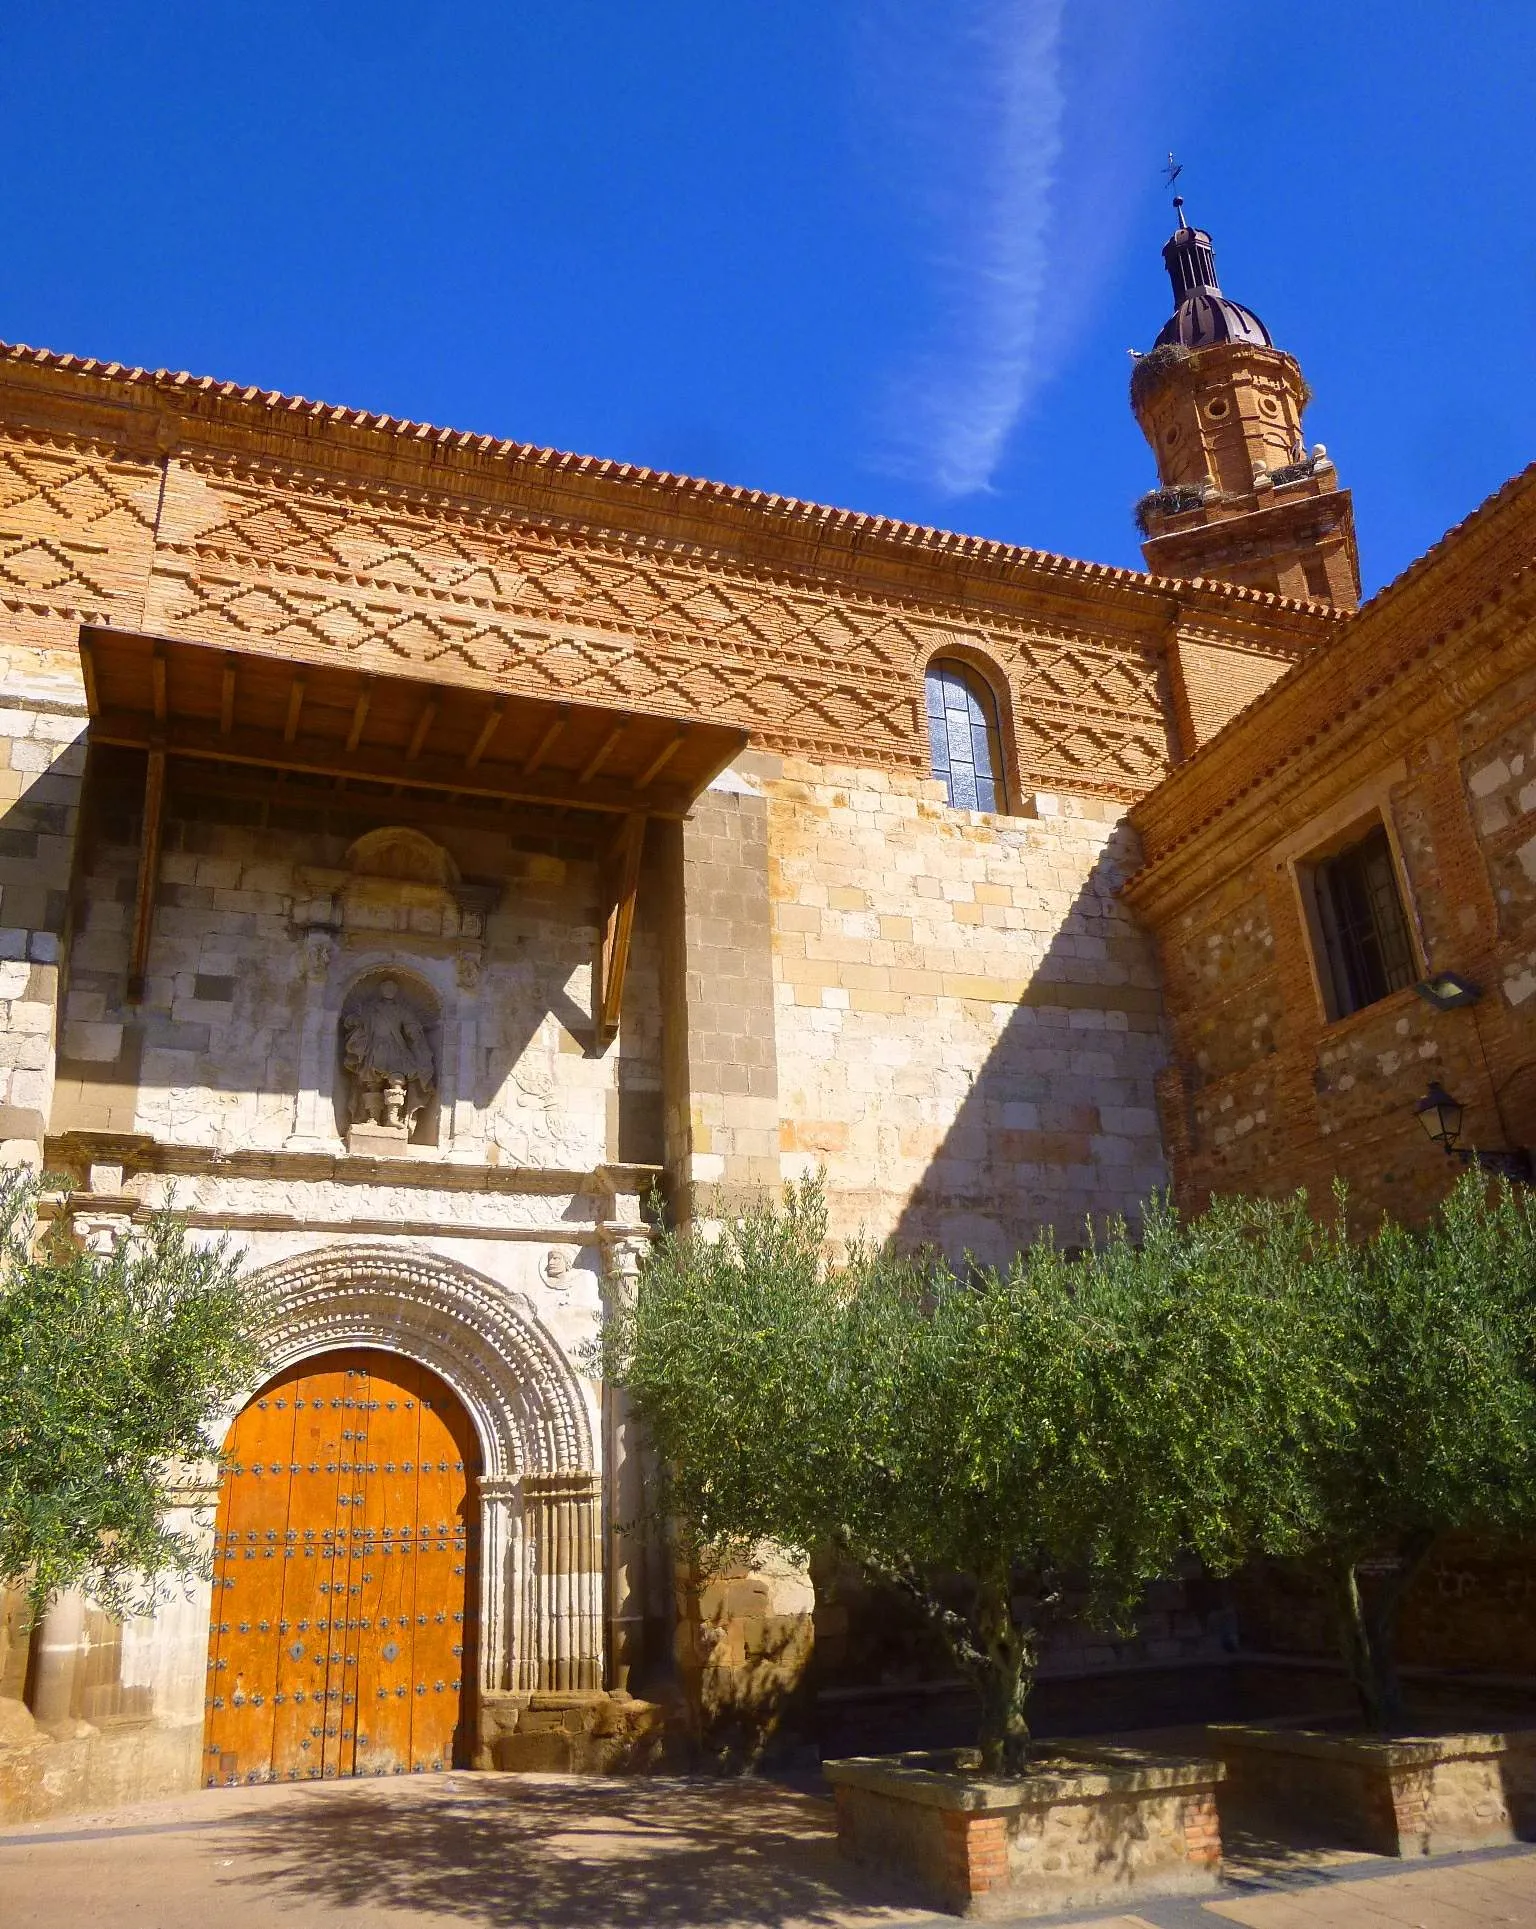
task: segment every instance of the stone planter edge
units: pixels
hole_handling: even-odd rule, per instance
[[[896,1756],[853,1757],[823,1762],[821,1771],[828,1783],[869,1789],[926,1806],[975,1812],[1000,1811],[1146,1792],[1171,1792],[1208,1788],[1223,1778],[1226,1769],[1218,1756],[1183,1759],[1130,1750],[1073,1746],[1070,1753],[1085,1764],[1081,1771],[1040,1770],[1015,1779],[982,1779],[973,1774],[919,1766]]]
[[[1214,1745],[1228,1738],[1247,1747],[1278,1754],[1310,1756],[1384,1770],[1432,1766],[1439,1762],[1500,1756],[1521,1740],[1536,1746],[1536,1723],[1495,1730],[1464,1731],[1435,1735],[1386,1736],[1285,1727],[1275,1724],[1220,1723],[1207,1725]]]

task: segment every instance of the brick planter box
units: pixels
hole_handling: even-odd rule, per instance
[[[1240,1819],[1262,1826],[1290,1823],[1310,1827],[1338,1844],[1390,1855],[1431,1855],[1531,1838],[1536,1832],[1536,1729],[1384,1738],[1262,1726],[1214,1725],[1207,1732],[1226,1769],[1221,1805],[1231,1823]]]
[[[1202,1893],[1216,1887],[1221,1855],[1215,1788],[1223,1770],[1217,1760],[1182,1761],[1122,1749],[1070,1746],[1017,1778],[992,1780],[958,1766],[952,1753],[827,1761],[822,1770],[835,1792],[840,1850],[851,1858],[910,1879],[934,1905],[958,1915],[980,1918],[1041,1914],[1156,1895]]]

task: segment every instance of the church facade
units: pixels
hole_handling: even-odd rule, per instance
[[[643,1693],[669,1673],[692,1720],[801,1665],[811,1602],[805,1577],[775,1568],[681,1589],[665,1547],[636,1526],[645,1470],[621,1396],[595,1379],[590,1343],[644,1255],[653,1191],[678,1222],[707,1225],[796,1176],[824,1169],[835,1228],[1001,1261],[1046,1225],[1066,1239],[1165,1185],[1278,1184],[1328,1151],[1302,1090],[1329,1008],[1298,1033],[1265,961],[1286,943],[1253,909],[1270,887],[1258,779],[1297,731],[1317,767],[1362,635],[1383,663],[1462,607],[1426,588],[1389,592],[1360,614],[1351,507],[1325,451],[1299,440],[1305,389],[1295,362],[1217,285],[1209,238],[1182,222],[1166,251],[1176,311],[1132,381],[1159,482],[1140,507],[1151,573],[1139,573],[203,380],[19,348],[0,350],[0,1134],[5,1158],[68,1175],[55,1209],[100,1247],[164,1204],[247,1255],[273,1377],[232,1415],[221,1484],[185,1494],[213,1541],[213,1581],[119,1629],[68,1599],[0,1662],[0,1695],[31,1710],[0,1770],[23,1808],[45,1772],[73,1802],[210,1783],[643,1758],[662,1719]],[[1492,981],[1504,877],[1525,903],[1522,780],[1481,669],[1477,776],[1450,735],[1421,754],[1427,713],[1372,685],[1403,743],[1347,795],[1443,798],[1445,810],[1381,823],[1400,896],[1415,905],[1435,837],[1471,863],[1454,789],[1509,812],[1458,963]],[[1475,547],[1501,635],[1527,637],[1528,492],[1515,492],[1493,546],[1470,534],[1418,569],[1423,586]],[[1452,956],[1426,935],[1390,969],[1392,999]],[[1366,818],[1323,800],[1308,862]],[[1510,993],[1498,1050],[1523,1062],[1531,1008]],[[1463,872],[1440,869],[1444,929],[1467,933]],[[1235,1105],[1250,1158],[1215,1149]],[[1355,706],[1360,772],[1377,727]]]

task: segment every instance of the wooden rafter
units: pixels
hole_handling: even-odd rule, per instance
[[[605,913],[599,936],[599,951],[594,1015],[598,1049],[603,1050],[617,1034],[634,923],[641,861],[645,839],[646,815],[640,811],[627,814],[615,837],[605,866]]]
[[[284,743],[290,745],[295,742],[305,695],[306,679],[301,672],[293,677],[290,686],[283,735]]]
[[[569,706],[562,705],[547,725],[523,768],[522,775],[525,779],[533,777],[541,767],[552,748],[565,729],[569,719]]]
[[[236,674],[237,658],[231,653],[224,658],[221,680],[220,727],[221,734],[228,736],[233,728],[236,692]]]
[[[355,752],[361,739],[367,719],[373,694],[373,681],[371,677],[365,680],[356,698],[346,743],[346,750],[349,755]]]
[[[407,761],[414,762],[420,753],[435,720],[439,707],[437,699],[433,697],[426,702],[415,725],[406,754]]]
[[[636,789],[646,790],[655,780],[683,746],[689,734],[685,727],[678,730],[670,740],[665,744],[652,761],[636,778]]]
[[[617,749],[627,731],[627,722],[620,722],[612,728],[580,773],[580,780],[585,783],[594,778],[608,761],[613,752]]]
[[[211,760],[316,787],[429,792],[612,814],[678,818],[745,744],[745,733],[701,717],[686,719],[496,689],[477,691],[332,661],[312,663],[298,647],[288,656],[91,628],[80,639],[92,742],[160,750],[170,759]]]
[[[213,760],[262,769],[392,784],[407,783],[446,792],[491,795],[529,803],[572,803],[597,811],[624,814],[633,808],[635,797],[632,785],[599,779],[585,784],[573,798],[569,773],[485,773],[484,767],[466,773],[462,758],[427,750],[408,763],[402,747],[372,749],[360,746],[342,768],[332,753],[310,741],[283,743],[279,732],[244,731],[239,724],[227,738],[213,725],[172,718],[163,732],[151,732],[141,716],[106,710],[92,720],[92,741],[146,749],[154,735],[172,756]],[[658,799],[649,814],[679,816],[683,812],[677,801]]]
[[[491,704],[474,743],[466,757],[466,768],[471,770],[476,767],[490,746],[506,712],[506,701],[504,697]]]

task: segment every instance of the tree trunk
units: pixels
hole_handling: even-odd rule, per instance
[[[1036,1657],[1034,1631],[1022,1629],[1013,1621],[1010,1577],[1006,1574],[979,1583],[975,1614],[980,1659],[973,1669],[981,1701],[979,1737],[982,1770],[987,1774],[1020,1774],[1027,1761],[1031,1740],[1025,1711],[1033,1680]]]
[[[1402,1537],[1396,1548],[1397,1564],[1393,1572],[1383,1577],[1370,1599],[1360,1585],[1359,1562],[1345,1558],[1334,1572],[1343,1656],[1368,1725],[1380,1732],[1393,1732],[1406,1726],[1406,1714],[1397,1662],[1397,1641],[1400,1610],[1408,1589],[1431,1550],[1437,1537],[1431,1532],[1421,1531]]]

